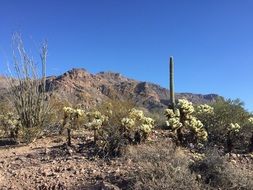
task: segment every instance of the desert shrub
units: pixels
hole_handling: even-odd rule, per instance
[[[72,106],[66,99],[62,99],[60,98],[55,94],[51,94],[50,100],[51,109],[48,118],[48,124],[45,129],[45,135],[60,134],[60,136],[63,132],[65,128],[63,127],[64,113],[63,108],[66,107],[72,107]]]
[[[112,156],[112,157],[124,155],[125,149],[128,143],[125,137],[125,135],[123,131],[121,126],[121,122],[122,118],[127,117],[129,110],[133,108],[134,104],[128,101],[112,100],[110,100],[99,105],[97,108],[98,111],[107,118],[107,119],[102,129],[98,131],[100,140],[99,142],[100,150],[99,149],[100,153],[104,156]]]
[[[164,116],[164,112],[163,109],[159,108],[157,109],[152,109],[151,111],[147,111],[146,110],[145,115],[147,115],[147,117],[150,117],[154,119],[155,121],[155,127],[158,129],[167,129],[168,127],[166,125],[166,119],[167,119],[165,115]]]
[[[243,104],[240,100],[236,99],[238,100],[220,100],[213,104],[211,105],[214,109],[214,113],[211,118],[206,118],[209,119],[209,125],[207,125],[207,129],[209,136],[209,145],[213,146],[214,145],[223,146],[227,147],[227,144],[229,140],[228,136],[233,143],[233,145],[234,149],[243,150],[247,147],[248,147],[247,142],[249,141],[248,138],[248,133],[250,133],[248,125],[249,113],[244,109]],[[231,127],[231,123],[234,125],[239,125],[240,129],[239,133],[234,133],[230,135],[228,134],[231,132],[230,127]]]
[[[253,172],[251,169],[244,167],[234,165],[228,162],[224,156],[220,155],[219,151],[216,149],[211,149],[206,152],[205,157],[204,159],[197,161],[190,165],[191,170],[198,174],[200,180],[203,184],[204,189],[235,189],[233,190],[242,189],[247,190],[252,189],[253,185],[253,183],[252,176]]]
[[[103,153],[104,156],[119,156],[123,154],[126,146],[130,144],[134,144],[139,143],[146,140],[151,132],[154,125],[154,120],[150,118],[145,116],[143,111],[133,108],[133,104],[126,102],[114,101],[110,101],[99,106],[98,109],[100,111],[88,112],[87,114],[89,123],[84,124],[94,130],[94,138],[99,148],[99,151]]]
[[[203,123],[196,117],[194,116],[195,112],[195,110],[193,104],[185,99],[179,99],[176,105],[176,106],[175,110],[171,109],[166,109],[165,112],[167,119],[166,123],[169,128],[177,133],[177,138],[180,144],[182,145],[186,145],[190,143],[193,143],[197,145],[205,141],[207,141],[208,136],[207,132],[204,127]],[[204,107],[200,107],[199,111],[205,112],[210,111],[210,108],[206,109],[206,106],[202,106]]]
[[[45,126],[47,122],[47,119],[50,107],[48,103],[49,96],[47,96],[45,87],[46,85],[46,68],[47,48],[47,44],[45,43],[42,44],[40,56],[41,60],[41,69],[42,73],[41,77],[38,73],[36,64],[32,57],[28,55],[24,47],[23,42],[19,34],[15,34],[13,37],[13,54],[14,58],[13,61],[12,72],[9,77],[7,77],[9,93],[10,95],[10,102],[12,103],[16,113],[20,120],[23,129],[22,133],[23,132],[26,142],[30,142],[38,137]]]
[[[130,147],[128,151],[127,158],[131,160],[137,166],[135,171],[130,174],[130,178],[132,183],[132,189],[142,190],[165,190],[182,189],[197,190],[201,188],[197,181],[195,174],[191,172],[188,166],[190,162],[190,160],[181,148],[174,149],[174,146],[171,142],[165,141],[163,142],[157,142],[153,144],[143,144],[138,146]]]

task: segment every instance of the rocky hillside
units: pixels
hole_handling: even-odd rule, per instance
[[[84,69],[72,69],[59,76],[47,77],[47,91],[56,95],[59,99],[68,101],[74,104],[82,104],[88,108],[93,106],[104,101],[111,99],[128,100],[135,103],[140,106],[144,107],[150,110],[163,108],[167,106],[169,102],[169,91],[161,86],[151,83],[147,82],[143,82],[127,78],[118,73],[106,72],[102,72],[95,74],[90,73]],[[195,103],[208,103],[213,102],[220,96],[213,94],[203,95],[199,94],[183,93],[176,94],[176,98],[186,98],[191,101]],[[4,79],[0,77],[0,93],[5,88]]]

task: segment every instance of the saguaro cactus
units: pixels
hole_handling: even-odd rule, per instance
[[[174,63],[172,55],[170,58],[170,102],[171,110],[172,108],[175,113],[175,101],[174,86]]]

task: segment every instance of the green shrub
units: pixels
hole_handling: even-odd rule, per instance
[[[211,146],[216,145],[220,146],[227,147],[228,141],[228,137],[232,139],[230,139],[233,143],[233,147],[238,150],[245,151],[248,146],[247,144],[249,140],[248,133],[250,133],[248,125],[249,113],[244,109],[243,104],[240,100],[232,100],[228,99],[230,100],[220,100],[213,104],[211,105],[214,109],[214,113],[211,118],[207,118],[207,123],[208,121],[209,125],[207,125],[207,129],[209,136],[209,143]],[[231,132],[230,128],[231,124],[235,125],[235,124],[240,126],[240,131],[237,130],[237,133],[232,132],[234,133],[231,135],[228,134]]]

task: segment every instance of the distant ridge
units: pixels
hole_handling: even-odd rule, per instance
[[[139,81],[122,76],[120,73],[108,72],[100,72],[96,74],[92,74],[84,69],[74,68],[58,76],[53,76],[47,77],[47,91],[53,94],[59,98],[70,102],[74,104],[81,104],[87,108],[89,108],[97,104],[110,99],[129,100],[137,104],[138,106],[143,107],[149,110],[159,109],[163,109],[168,106],[169,100],[169,91],[165,88],[153,83]],[[202,103],[208,103],[215,102],[219,95],[215,94],[207,94],[207,95],[188,93],[177,93],[175,98],[185,98],[197,104]],[[6,87],[3,77],[0,77],[0,91]]]

